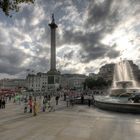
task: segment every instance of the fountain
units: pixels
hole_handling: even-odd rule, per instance
[[[110,96],[129,96],[136,92],[140,92],[140,88],[139,88],[134,76],[132,69],[129,63],[129,61],[125,60],[124,60],[120,62],[115,65],[114,72],[113,82],[112,87],[110,91]]]
[[[115,64],[113,80],[111,90],[110,88],[110,92],[108,96],[99,96],[95,97],[95,106],[102,109],[108,110],[121,112],[134,113],[140,113],[140,104],[138,103],[130,103],[132,102],[128,101],[128,97],[137,93],[137,94],[139,93],[140,95],[140,89],[136,80],[135,79],[132,69],[129,63],[129,61],[125,60],[124,60],[120,62],[116,64]]]

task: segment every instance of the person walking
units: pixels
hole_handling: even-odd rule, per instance
[[[68,108],[69,106],[70,98],[67,94],[66,96],[66,104]]]
[[[45,112],[46,111],[47,101],[46,95],[43,100],[43,106],[42,111]]]
[[[33,115],[36,116],[38,111],[38,105],[35,97],[33,105]]]
[[[93,107],[95,104],[95,100],[94,95],[92,95]]]
[[[28,101],[26,97],[24,100],[24,113],[27,113],[28,105]]]
[[[91,104],[91,98],[89,94],[88,101],[88,105],[90,108]]]
[[[73,107],[74,105],[74,96],[72,95],[70,95],[70,106]]]

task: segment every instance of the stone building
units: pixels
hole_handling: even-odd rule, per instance
[[[51,91],[52,87],[50,90],[49,86],[50,88],[50,83],[48,87],[48,74],[46,73],[38,73],[36,74],[28,74],[26,78],[26,86],[28,90],[39,91],[43,91],[41,92],[47,91]],[[74,89],[81,89],[83,88],[83,84],[86,78],[86,76],[85,75],[77,74],[62,74],[60,80],[60,86],[59,88],[59,83],[58,85],[58,89],[61,87],[61,88]]]
[[[81,89],[82,91],[83,88],[83,84],[86,78],[86,76],[81,74],[62,74],[61,77],[61,87],[67,89]]]
[[[99,76],[99,74],[91,73],[89,73],[89,77],[93,78],[93,79],[97,80]]]
[[[109,64],[106,64],[100,68],[98,75],[98,76],[103,78],[107,81],[112,81],[113,80],[114,68],[115,64],[113,63]]]
[[[42,73],[40,72],[36,74],[28,74],[26,78],[26,86],[28,90],[39,91],[47,91],[47,87],[48,83],[47,84],[48,79],[47,78],[47,74],[46,73]]]
[[[3,89],[13,89],[22,88],[26,87],[25,82],[26,84],[25,79],[1,79],[0,82],[0,88]]]
[[[135,79],[136,80],[139,82],[140,82],[140,71],[139,67],[135,64],[134,64],[132,60],[129,60],[129,63],[132,69]]]

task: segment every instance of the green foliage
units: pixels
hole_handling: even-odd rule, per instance
[[[10,12],[13,11],[18,12],[20,7],[20,4],[25,3],[29,3],[27,4],[34,3],[35,0],[0,0],[0,9],[4,12],[6,16],[10,16]]]
[[[85,83],[84,83],[87,87],[91,89],[96,88],[100,88],[104,87],[109,86],[111,81],[109,82],[105,81],[102,77],[97,78],[99,79],[93,79],[95,78],[88,77],[85,81]]]

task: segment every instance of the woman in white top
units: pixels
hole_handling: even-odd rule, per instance
[[[55,102],[55,96],[52,96],[50,100],[50,110],[48,111],[55,111],[55,106],[56,102],[55,104],[56,100]]]

